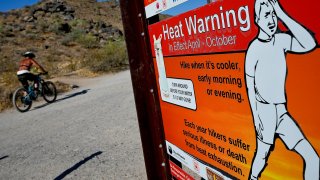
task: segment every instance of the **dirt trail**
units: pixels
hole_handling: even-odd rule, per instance
[[[39,102],[33,105],[31,111],[24,113],[20,113],[12,109],[0,114],[0,179],[75,179],[142,180],[147,179],[146,174],[139,132],[129,71],[125,71],[120,73],[88,79],[70,78],[61,80],[71,84],[75,84],[80,85],[80,88],[59,96],[57,102],[48,105],[44,102]]]

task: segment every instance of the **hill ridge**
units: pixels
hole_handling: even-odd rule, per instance
[[[50,73],[51,78],[74,72],[86,76],[94,76],[95,74],[127,68],[128,65],[121,18],[120,9],[118,4],[110,1],[104,2],[98,2],[95,0],[43,0],[32,6],[27,6],[23,8],[0,13],[0,62],[3,66],[0,66],[0,102],[8,101],[9,97],[12,92],[19,84],[16,75],[17,65],[22,56],[25,51],[31,51],[35,52],[37,61],[45,67]]]

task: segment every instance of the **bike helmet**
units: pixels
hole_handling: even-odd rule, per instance
[[[26,57],[34,58],[35,56],[36,55],[32,52],[28,51],[24,53],[23,56]]]

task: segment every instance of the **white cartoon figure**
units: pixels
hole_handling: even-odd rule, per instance
[[[154,46],[156,57],[158,72],[159,78],[159,82],[161,93],[161,95],[162,99],[170,97],[169,96],[169,91],[165,68],[163,55],[162,50],[161,42],[162,38],[162,36],[161,34],[157,40],[154,34],[153,36],[154,40]]]
[[[266,165],[266,162],[270,153],[270,147],[274,145],[276,134],[280,137],[288,149],[296,152],[303,158],[305,166],[304,169],[304,180],[319,180],[319,157],[312,146],[306,138],[294,119],[287,110],[287,104],[285,86],[287,72],[286,59],[286,54],[291,52],[298,53],[306,53],[314,49],[316,45],[315,40],[308,31],[289,16],[284,11],[277,0],[255,0],[255,22],[259,28],[259,32],[256,38],[250,44],[246,54],[245,67],[247,90],[255,126],[257,139],[257,149],[252,163],[250,179],[258,179]],[[284,23],[290,32],[289,34],[278,31],[278,18]]]

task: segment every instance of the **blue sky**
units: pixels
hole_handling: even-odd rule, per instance
[[[27,5],[32,5],[40,1],[41,0],[0,0],[0,12],[5,12],[13,9],[22,8]],[[100,1],[107,1],[105,0],[97,0]]]
[[[40,1],[41,0],[0,0],[0,12],[5,12],[13,9],[22,8],[27,5],[32,5]],[[105,0],[97,0],[100,1],[107,1]]]
[[[32,5],[40,1],[38,0],[0,0],[0,10],[1,12],[5,12],[13,9],[21,8],[27,5]]]
[[[195,8],[205,5],[207,2],[207,0],[190,0],[186,2],[169,10],[163,12],[163,13],[171,15],[177,15]],[[14,9],[21,8],[27,5],[31,5],[36,3],[40,1],[41,0],[0,0],[0,11],[3,12],[10,11],[8,10]],[[97,0],[100,1],[106,1],[104,0]]]
[[[174,16],[188,11],[204,5],[207,4],[207,0],[188,0],[188,1],[173,8],[163,12],[161,13],[165,14],[172,15]]]

